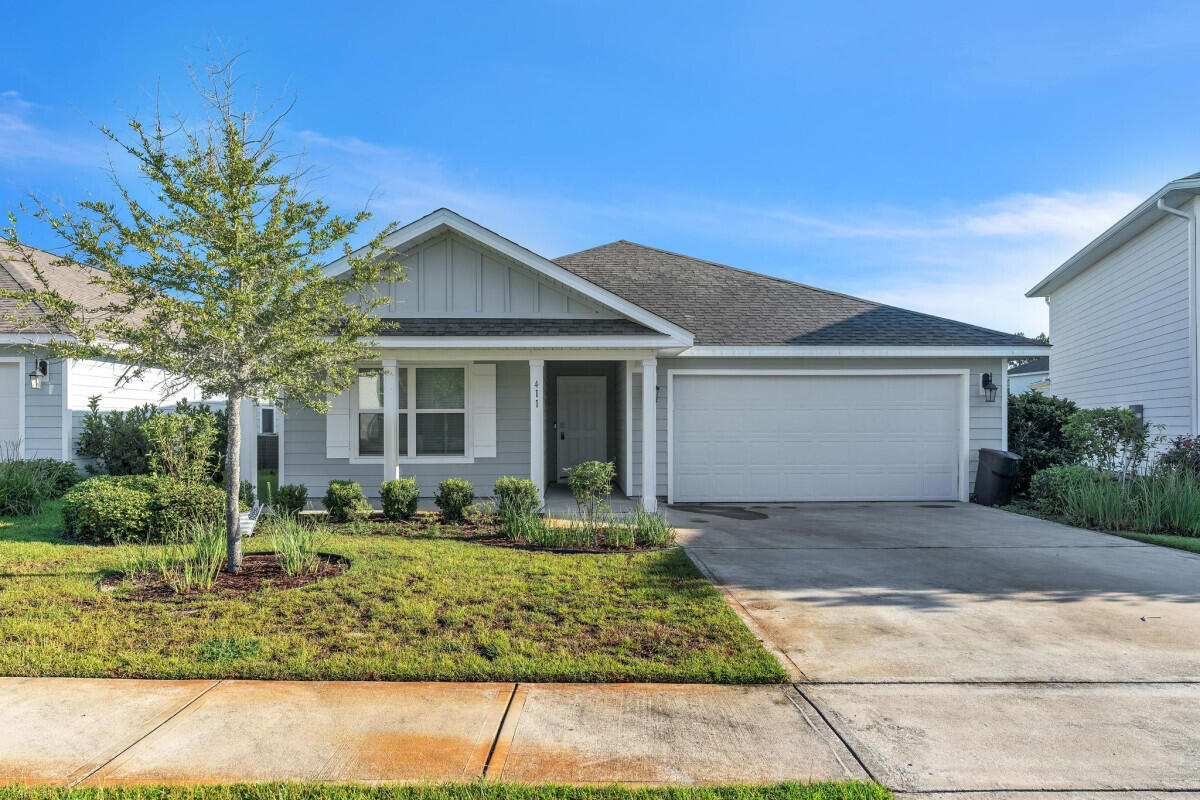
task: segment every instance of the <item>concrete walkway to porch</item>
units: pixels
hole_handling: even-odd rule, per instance
[[[173,783],[259,782],[285,780],[352,782],[447,780],[654,784],[753,781],[865,779],[865,772],[804,696],[792,686],[742,686],[622,684],[405,683],[253,681],[159,681],[52,678],[0,678],[0,782],[76,786]]]
[[[547,512],[556,516],[569,516],[577,514],[579,510],[578,505],[574,497],[566,486],[562,484],[551,484],[545,488],[545,507]],[[623,515],[630,514],[637,508],[639,502],[638,498],[628,498],[615,491],[606,501],[612,512]]]

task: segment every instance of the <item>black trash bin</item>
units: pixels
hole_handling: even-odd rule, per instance
[[[1005,505],[1011,500],[1013,484],[1018,471],[1021,456],[1011,452],[989,448],[981,448],[979,452],[978,467],[975,488],[975,502],[986,506]]]

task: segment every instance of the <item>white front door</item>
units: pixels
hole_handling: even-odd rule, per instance
[[[12,361],[0,362],[0,457],[16,457],[20,456],[22,435],[21,426],[21,413],[25,376],[22,362]]]
[[[590,460],[605,461],[607,456],[606,437],[606,378],[602,376],[560,376],[557,380],[557,449],[558,477],[562,479],[566,477],[565,469]]]

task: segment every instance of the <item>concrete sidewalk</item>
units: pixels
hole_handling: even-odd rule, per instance
[[[342,781],[491,780],[657,784],[866,778],[865,772],[808,701],[791,686],[605,685],[481,683],[382,683],[255,681],[171,681],[0,678],[0,783],[96,785],[294,780]]]

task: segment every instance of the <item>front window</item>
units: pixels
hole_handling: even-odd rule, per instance
[[[384,376],[380,369],[360,369],[357,387],[358,413],[358,452],[361,457],[382,456],[384,448],[383,382]]]

